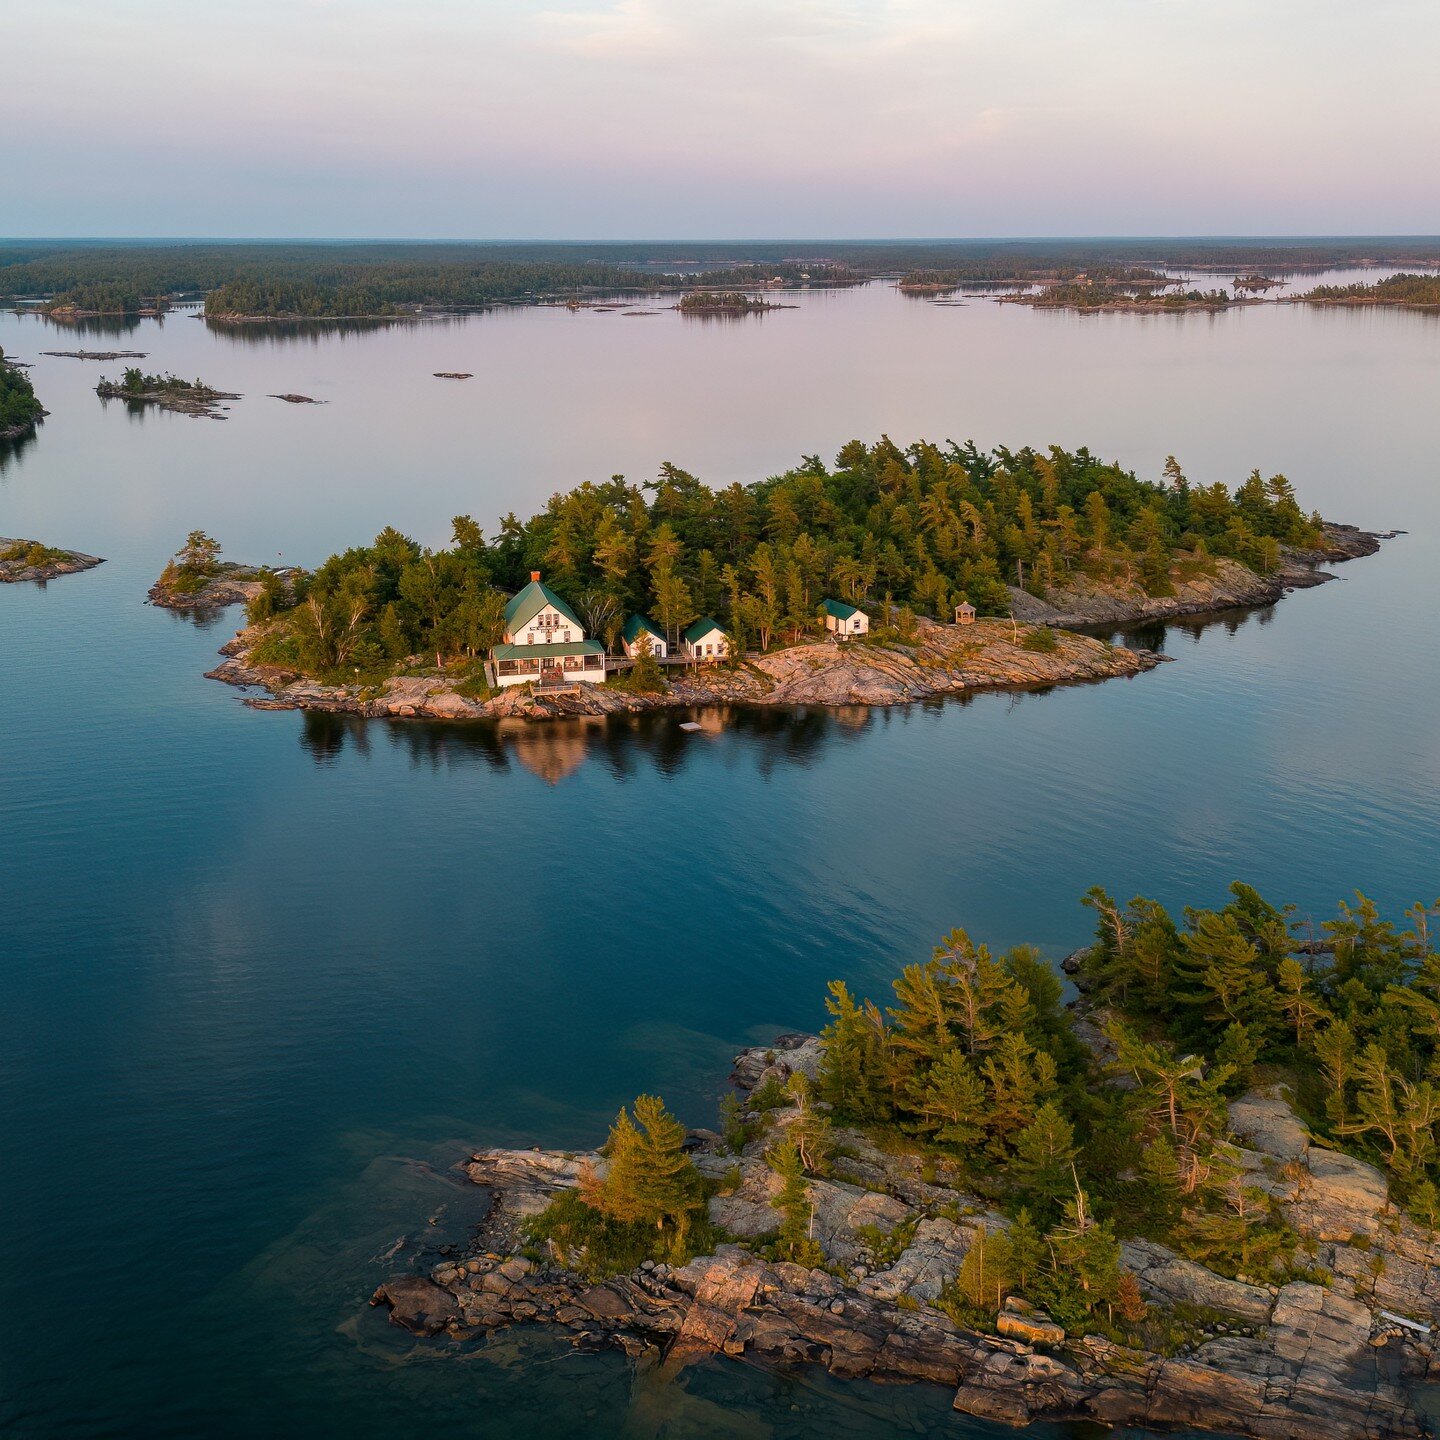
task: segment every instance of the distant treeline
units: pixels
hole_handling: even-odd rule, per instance
[[[235,279],[222,284],[206,295],[205,308],[207,316],[333,317],[396,314],[415,307],[464,308],[509,301],[601,292],[671,291],[693,287],[698,277],[644,272],[601,263],[516,262],[506,261],[475,265],[447,264],[421,265],[409,262],[336,266],[311,278],[278,276]],[[718,272],[713,279],[758,286],[774,279],[796,284],[801,278],[798,266],[744,266]],[[829,274],[829,284],[839,276],[851,278],[848,271]]]
[[[82,310],[133,313],[163,296],[208,294],[224,287],[236,300],[251,295],[245,287],[289,287],[253,293],[259,305],[242,313],[310,315],[379,314],[388,306],[466,306],[585,289],[680,289],[700,282],[752,287],[778,275],[787,281],[838,283],[877,274],[951,270],[977,283],[1033,275],[1162,264],[1265,269],[1351,263],[1368,258],[1395,265],[1440,261],[1440,239],[1377,239],[1276,243],[1257,240],[938,241],[718,243],[707,242],[490,244],[443,242],[207,242],[181,243],[32,241],[0,244],[0,299],[43,298]],[[696,266],[718,267],[698,278]]]
[[[939,289],[975,285],[1014,283],[1021,284],[1074,281],[1082,275],[1089,280],[1121,285],[1154,286],[1170,283],[1171,277],[1152,267],[1110,263],[1042,265],[1018,256],[1015,260],[978,259],[966,264],[937,269],[919,269],[907,271],[899,282],[901,289]]]
[[[1301,296],[1302,300],[1347,301],[1407,305],[1440,305],[1440,274],[1423,274],[1400,273],[1371,284],[1357,283],[1341,286],[1318,286]]]

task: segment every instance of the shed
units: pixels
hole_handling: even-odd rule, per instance
[[[866,634],[869,628],[869,616],[855,606],[833,599],[825,599],[821,607],[827,631],[841,639]]]

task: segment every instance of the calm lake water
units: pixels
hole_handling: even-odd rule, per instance
[[[821,1022],[825,981],[839,975],[870,994],[957,923],[998,946],[1033,940],[1057,956],[1086,939],[1085,887],[1211,904],[1237,876],[1321,919],[1358,886],[1392,910],[1440,891],[1440,672],[1436,666],[1440,316],[1267,305],[1214,316],[1072,316],[993,304],[933,305],[877,285],[733,323],[545,309],[354,333],[212,332],[188,314],[99,335],[0,316],[0,347],[24,360],[51,415],[34,442],[0,457],[0,530],[107,556],[97,571],[0,593],[0,1278],[8,1324],[0,1353],[0,1432],[9,1437],[402,1435],[651,1437],[1010,1434],[950,1414],[944,1391],[854,1386],[715,1363],[662,1384],[618,1358],[578,1356],[538,1332],[462,1349],[409,1341],[362,1302],[420,1244],[464,1235],[477,1201],[448,1168],[477,1143],[589,1145],[636,1092],[658,1089],[689,1123],[710,1123],[735,1048]],[[1178,662],[1128,682],[875,713],[734,714],[697,737],[659,721],[503,732],[256,712],[202,675],[239,615],[206,628],[143,605],[146,588],[191,527],[208,528],[235,558],[312,564],[390,523],[439,544],[455,514],[530,513],[556,488],[674,461],[713,483],[748,480],[879,434],[1089,447],[1154,476],[1172,451],[1197,483],[1280,470],[1327,516],[1410,533],[1271,611],[1155,637]],[[223,423],[102,405],[92,386],[122,366],[40,356],[42,349],[146,350],[146,364],[244,393]],[[327,403],[292,407],[266,395],[290,390]]]

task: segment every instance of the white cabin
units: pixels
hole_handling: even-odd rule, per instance
[[[656,659],[666,659],[669,653],[667,640],[663,633],[647,615],[635,614],[628,619],[623,632],[623,644],[626,655],[634,659],[647,649]]]
[[[711,661],[726,658],[729,654],[729,639],[716,621],[704,616],[685,631],[683,640],[686,653],[693,659]]]
[[[821,603],[826,629],[838,638],[850,638],[867,634],[869,629],[869,616],[856,607],[837,600],[827,599]]]

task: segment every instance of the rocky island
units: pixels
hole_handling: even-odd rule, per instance
[[[190,612],[213,612],[233,604],[256,604],[266,596],[288,597],[305,573],[297,569],[247,565],[220,559],[221,545],[203,531],[192,531],[183,546],[172,558],[148,593],[148,602],[161,608]]]
[[[1072,282],[1045,286],[1033,291],[996,297],[997,303],[1010,303],[1045,309],[1062,309],[1086,313],[1181,313],[1193,311],[1215,312],[1244,306],[1271,303],[1261,296],[1233,294],[1224,290],[1170,290],[1149,286],[1132,288],[1116,283]]]
[[[702,291],[685,294],[675,307],[683,314],[693,316],[735,316],[794,307],[774,303],[757,296],[738,291]]]
[[[96,387],[96,393],[103,399],[120,399],[133,406],[153,405],[159,408],[196,417],[226,419],[221,402],[241,398],[238,394],[218,390],[199,380],[187,381],[172,375],[146,375],[138,367],[128,367],[119,382],[103,378]]]
[[[1319,286],[1291,299],[1291,303],[1353,307],[1358,306],[1391,306],[1405,308],[1430,309],[1440,308],[1440,274],[1397,273],[1372,284],[1359,282],[1340,286]]]
[[[313,576],[250,596],[249,622],[210,677],[267,691],[253,706],[456,719],[523,715],[528,718],[721,704],[892,704],[989,688],[1046,686],[1138,674],[1158,658],[1063,628],[1169,618],[1272,603],[1289,589],[1330,578],[1319,564],[1374,552],[1379,538],[1303,515],[1286,477],[1251,475],[1233,494],[1222,483],[1193,488],[1172,457],[1163,483],[1145,482],[1084,452],[996,451],[917,445],[903,451],[887,441],[846,445],[831,472],[815,456],[782,477],[716,492],[671,464],[646,488],[615,479],[553,497],[547,510],[524,524],[509,516],[492,543],[470,517],[456,517],[452,548],[430,551],[393,529],[326,562]],[[515,683],[496,667],[562,650],[509,652],[506,597],[536,562],[558,568],[555,621],[570,628],[538,637],[570,643],[572,665],[549,684]],[[720,646],[692,649],[680,636],[702,614]],[[651,635],[660,654],[637,654],[634,626]],[[831,611],[850,615],[842,638]]]
[[[686,1131],[649,1095],[621,1114],[598,1152],[481,1149],[461,1168],[491,1195],[489,1212],[465,1248],[417,1256],[371,1299],[413,1334],[476,1341],[512,1324],[554,1324],[580,1346],[662,1357],[668,1371],[717,1355],[780,1367],[820,1365],[841,1377],[950,1386],[955,1410],[1018,1426],[1045,1419],[1214,1430],[1264,1440],[1396,1440],[1428,1434],[1415,1395],[1438,1371],[1436,1095],[1416,1074],[1433,1047],[1437,958],[1428,941],[1435,908],[1416,905],[1403,932],[1362,897],[1310,939],[1247,886],[1235,885],[1229,904],[1174,920],[1152,900],[1121,905],[1097,888],[1085,898],[1098,919],[1096,944],[1067,961],[1081,998],[1065,1006],[1056,973],[1028,946],[997,957],[958,930],[895,981],[893,1006],[882,1010],[832,983],[824,1035],[789,1034],[738,1055],[720,1131]],[[1376,1043],[1396,1008],[1418,1022]]]
[[[0,583],[15,583],[29,581],[44,581],[89,569],[104,563],[103,559],[76,551],[55,548],[36,541],[0,537]]]

